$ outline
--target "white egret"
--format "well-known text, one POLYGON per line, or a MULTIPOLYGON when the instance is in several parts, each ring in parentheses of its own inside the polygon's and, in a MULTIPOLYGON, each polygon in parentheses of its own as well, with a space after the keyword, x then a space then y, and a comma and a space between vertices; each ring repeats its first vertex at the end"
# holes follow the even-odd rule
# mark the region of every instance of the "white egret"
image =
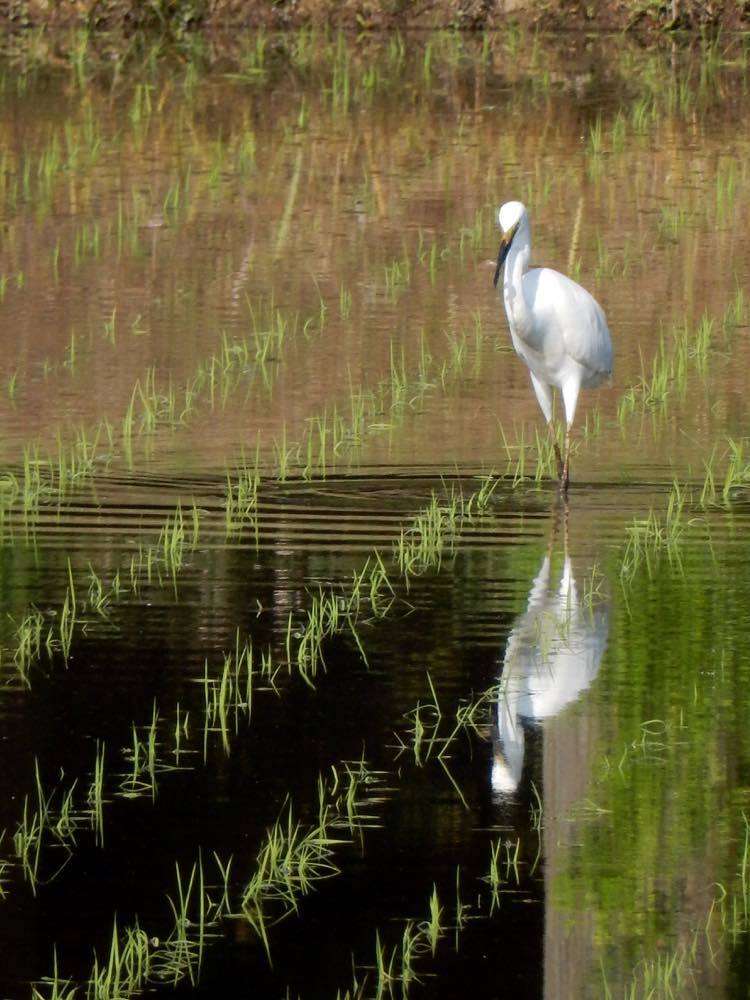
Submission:
POLYGON ((571 432, 580 388, 597 386, 608 380, 612 373, 613 355, 611 340, 605 315, 600 305, 582 286, 560 273, 547 267, 528 269, 531 246, 530 228, 526 207, 516 200, 504 204, 499 211, 499 223, 502 235, 494 281, 496 287, 504 264, 502 288, 504 303, 514 348, 527 364, 537 399, 552 433, 561 490, 568 492, 571 432), (566 422, 564 462, 554 434, 552 418, 552 386, 562 393, 566 422))

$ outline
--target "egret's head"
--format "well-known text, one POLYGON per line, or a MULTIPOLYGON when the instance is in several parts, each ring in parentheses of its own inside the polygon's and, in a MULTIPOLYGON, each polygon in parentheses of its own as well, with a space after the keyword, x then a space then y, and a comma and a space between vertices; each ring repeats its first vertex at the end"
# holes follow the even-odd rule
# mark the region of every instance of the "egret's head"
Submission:
POLYGON ((501 240, 493 284, 497 285, 500 273, 513 240, 520 225, 527 218, 525 206, 519 201, 506 202, 500 209, 498 218, 501 231, 501 240))

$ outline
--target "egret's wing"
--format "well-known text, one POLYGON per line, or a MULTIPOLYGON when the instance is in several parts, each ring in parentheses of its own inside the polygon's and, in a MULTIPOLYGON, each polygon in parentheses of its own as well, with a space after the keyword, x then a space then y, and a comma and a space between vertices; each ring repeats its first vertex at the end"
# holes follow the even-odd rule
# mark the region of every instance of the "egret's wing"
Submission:
POLYGON ((564 275, 549 268, 540 268, 527 273, 531 292, 535 324, 543 324, 547 331, 554 330, 561 339, 565 353, 595 374, 611 374, 613 361, 611 340, 605 315, 600 305, 582 286, 564 275))

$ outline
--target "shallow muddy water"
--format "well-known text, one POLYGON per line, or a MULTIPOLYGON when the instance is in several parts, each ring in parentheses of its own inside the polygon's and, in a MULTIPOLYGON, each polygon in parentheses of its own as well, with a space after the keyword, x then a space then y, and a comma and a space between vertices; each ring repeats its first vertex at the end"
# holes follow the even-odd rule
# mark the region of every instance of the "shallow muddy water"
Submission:
POLYGON ((359 39, 309 34, 233 38, 177 52, 138 46, 121 60, 80 36, 53 62, 39 37, 0 65, 0 531, 4 612, 0 626, 0 997, 256 996, 269 997, 535 997, 746 996, 749 893, 750 453, 747 398, 750 226, 747 48, 737 41, 645 54, 611 38, 563 46, 510 32, 504 36, 359 39), (614 383, 579 400, 569 502, 558 497, 540 413, 492 284, 499 203, 521 197, 530 210, 535 260, 577 276, 605 306, 615 346, 614 383))

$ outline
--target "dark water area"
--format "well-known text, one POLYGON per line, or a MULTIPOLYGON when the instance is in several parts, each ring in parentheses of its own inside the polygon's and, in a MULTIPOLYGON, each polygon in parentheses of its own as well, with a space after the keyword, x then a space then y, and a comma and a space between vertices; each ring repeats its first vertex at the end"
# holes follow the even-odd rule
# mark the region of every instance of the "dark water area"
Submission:
POLYGON ((364 39, 306 33, 237 37, 224 50, 148 51, 105 67, 82 37, 76 60, 51 68, 29 49, 0 65, 0 587, 0 997, 256 996, 260 997, 745 997, 749 886, 750 452, 746 387, 750 208, 747 45, 742 39, 648 52, 593 38, 572 53, 551 40, 523 34, 364 39), (499 204, 520 197, 530 212, 535 258, 580 280, 605 306, 616 354, 613 385, 582 394, 575 422, 570 496, 560 497, 542 417, 492 284, 499 204))

